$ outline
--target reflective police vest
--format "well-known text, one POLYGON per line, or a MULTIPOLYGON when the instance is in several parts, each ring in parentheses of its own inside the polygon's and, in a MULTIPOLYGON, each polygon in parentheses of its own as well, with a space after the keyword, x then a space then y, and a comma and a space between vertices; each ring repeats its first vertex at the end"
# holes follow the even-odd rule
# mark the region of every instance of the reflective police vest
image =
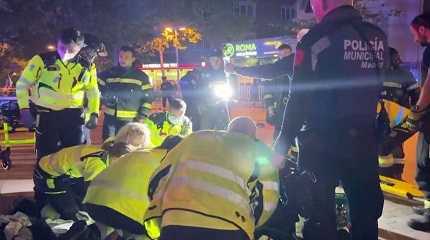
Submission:
POLYGON ((149 205, 149 200, 147 195, 148 191, 149 180, 151 176, 156 169, 167 152, 160 149, 154 149, 152 150, 138 150, 125 155, 120 158, 113 161, 109 168, 95 178, 91 183, 88 189, 84 202, 110 208, 127 217, 143 225, 144 216, 149 205))
POLYGON ((53 110, 61 110, 69 108, 82 108, 84 103, 84 94, 88 99, 88 113, 98 113, 100 100, 100 95, 97 84, 96 68, 94 64, 88 69, 76 62, 70 61, 66 63, 62 61, 56 52, 51 52, 44 54, 36 55, 30 60, 18 81, 16 87, 16 92, 19 105, 21 109, 29 107, 29 92, 31 89, 31 99, 36 105, 53 110))
POLYGON ((106 151, 102 150, 100 147, 91 145, 77 145, 79 146, 67 147, 57 152, 46 156, 41 159, 38 164, 39 168, 49 175, 53 178, 61 176, 65 176, 71 178, 79 178, 83 177, 85 181, 89 181, 93 179, 101 172, 106 169, 109 164, 109 157, 106 151))
POLYGON ((149 194, 151 201, 145 220, 150 220, 162 217, 162 227, 169 225, 198 226, 205 225, 206 228, 221 229, 228 224, 242 230, 253 240, 255 220, 250 202, 252 187, 249 183, 258 173, 256 166, 260 163, 271 163, 271 150, 263 144, 242 134, 235 134, 219 131, 199 131, 188 136, 179 145, 172 149, 163 161, 159 169, 151 179, 149 194), (190 217, 187 222, 166 222, 162 216, 170 212, 177 213, 180 220, 180 212, 196 214, 203 218, 194 221, 190 217), (214 220, 220 220, 225 224, 214 225, 214 220))

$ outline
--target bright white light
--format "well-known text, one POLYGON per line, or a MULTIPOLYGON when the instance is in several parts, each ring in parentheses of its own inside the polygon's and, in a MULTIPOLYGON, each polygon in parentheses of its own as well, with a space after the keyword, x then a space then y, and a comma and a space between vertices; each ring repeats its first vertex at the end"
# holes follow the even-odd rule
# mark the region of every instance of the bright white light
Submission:
POLYGON ((57 48, 53 45, 47 45, 46 49, 47 47, 47 49, 53 51, 51 50, 55 50, 57 48))
POLYGON ((221 99, 225 101, 228 101, 233 95, 233 90, 229 84, 224 82, 219 82, 221 83, 215 83, 213 86, 213 90, 216 97, 221 99))

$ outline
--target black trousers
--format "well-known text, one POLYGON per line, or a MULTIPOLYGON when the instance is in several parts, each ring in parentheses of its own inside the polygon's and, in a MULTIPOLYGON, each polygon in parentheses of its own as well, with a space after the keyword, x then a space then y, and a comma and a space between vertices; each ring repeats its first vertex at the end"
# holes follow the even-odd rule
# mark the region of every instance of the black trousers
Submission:
POLYGON ((358 128, 351 131, 330 131, 306 133, 299 137, 300 144, 299 163, 300 167, 314 174, 316 182, 310 185, 311 209, 304 210, 307 220, 304 226, 304 239, 338 239, 335 209, 335 187, 341 182, 347 195, 349 203, 352 228, 352 240, 378 240, 378 225, 377 220, 381 216, 383 207, 383 195, 379 185, 377 147, 376 142, 376 135, 373 129, 358 128))
POLYGON ((56 152, 63 148, 78 145, 83 143, 83 135, 82 126, 84 123, 83 113, 82 109, 67 109, 56 111, 48 110, 37 106, 36 127, 36 142, 37 160, 45 156, 56 152))
POLYGON ((425 137, 424 133, 419 133, 417 147, 417 166, 416 181, 420 189, 421 190, 422 190, 424 194, 426 199, 429 200, 430 198, 430 169, 429 144, 425 137))
POLYGON ((103 141, 110 137, 114 137, 123 126, 132 121, 131 119, 129 120, 125 120, 119 119, 113 116, 106 114, 104 115, 103 130, 102 135, 103 141))
POLYGON ((244 232, 240 230, 223 230, 204 228, 195 227, 177 226, 167 226, 161 229, 161 233, 160 240, 249 240, 248 236, 244 232))
POLYGON ((85 209, 90 215, 96 221, 113 228, 127 231, 129 233, 140 235, 147 233, 143 225, 120 213, 110 208, 103 206, 88 203, 84 205, 85 209))
POLYGON ((38 206, 41 208, 46 204, 50 204, 61 216, 62 219, 76 220, 76 214, 81 208, 81 204, 86 193, 86 191, 89 183, 85 183, 82 178, 78 179, 63 179, 68 184, 58 184, 53 188, 48 188, 46 183, 48 176, 40 171, 40 169, 36 169, 33 176, 33 180, 35 185, 34 189, 35 193, 35 198, 38 206))

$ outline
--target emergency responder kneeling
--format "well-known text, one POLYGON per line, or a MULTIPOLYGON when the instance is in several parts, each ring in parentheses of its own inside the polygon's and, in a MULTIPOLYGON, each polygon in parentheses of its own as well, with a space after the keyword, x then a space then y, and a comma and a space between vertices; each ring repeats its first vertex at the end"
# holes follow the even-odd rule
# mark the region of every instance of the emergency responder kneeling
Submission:
MULTIPOLYGON (((84 200, 86 210, 96 222, 101 234, 101 239, 105 239, 109 235, 115 230, 121 230, 124 239, 128 239, 126 235, 134 235, 132 239, 145 239, 145 228, 143 224, 143 219, 149 205, 148 190, 150 178, 168 151, 178 144, 182 138, 178 136, 171 136, 166 138, 159 148, 150 150, 145 148, 149 143, 144 143, 144 148, 137 150, 125 155, 118 160, 112 163, 108 169, 99 175, 91 182, 84 200)), ((156 234, 159 230, 156 227, 156 234)))
MULTIPOLYGON (((277 198, 272 202, 262 198, 271 191, 276 195, 279 190, 278 182, 271 180, 276 173, 272 170, 266 179, 262 179, 262 173, 267 172, 259 170, 266 165, 272 167, 273 152, 264 144, 256 140, 256 127, 254 122, 246 117, 240 117, 232 120, 227 131, 199 131, 188 136, 177 146, 169 152, 152 178, 149 187, 149 196, 151 202, 145 217, 145 222, 157 219, 161 222, 161 240, 226 239, 253 239, 255 227, 260 221, 260 217, 267 215, 262 210, 268 210, 276 208, 277 198), (267 187, 267 191, 263 191, 267 187)), ((151 236, 152 239, 159 236, 151 236)))
POLYGON ((127 123, 133 121, 140 121, 149 116, 152 106, 152 102, 154 97, 153 93, 153 89, 148 77, 144 72, 137 69, 135 53, 134 49, 128 46, 124 46, 120 48, 118 56, 118 65, 110 69, 99 74, 99 85, 102 96, 102 103, 105 108, 104 112, 105 116, 103 126, 103 140, 113 136, 117 133, 119 129, 127 123))
POLYGON ((144 120, 144 123, 147 124, 151 132, 151 139, 153 147, 158 147, 164 140, 168 136, 176 136, 185 137, 192 133, 192 123, 189 118, 185 116, 186 108, 187 108, 186 104, 182 99, 176 98, 169 98, 168 103, 168 111, 164 112, 154 113, 150 115, 149 119, 144 120))
POLYGON ((86 187, 89 181, 93 180, 97 175, 107 168, 112 160, 143 146, 149 139, 149 131, 145 125, 140 123, 129 123, 120 130, 114 140, 105 142, 101 147, 92 145, 81 145, 65 148, 56 153, 43 157, 39 162, 37 167, 34 172, 35 194, 36 200, 40 206, 47 204, 51 205, 60 215, 61 219, 77 220, 77 214, 80 210, 81 203, 86 191, 86 187))
POLYGON ((88 129, 96 128, 99 108, 100 96, 97 84, 96 68, 93 62, 81 61, 86 59, 78 57, 80 52, 85 48, 84 35, 79 31, 72 28, 63 31, 58 39, 56 52, 50 52, 36 55, 29 61, 17 83, 16 88, 16 93, 20 111, 21 121, 29 128, 32 128, 34 119, 30 112, 29 105, 29 98, 34 103, 37 114, 36 119, 36 147, 38 160, 42 157, 55 152, 63 148, 82 144, 83 137, 82 126, 84 124, 83 111, 84 97, 86 94, 88 101, 88 112, 91 117, 86 125, 88 129))

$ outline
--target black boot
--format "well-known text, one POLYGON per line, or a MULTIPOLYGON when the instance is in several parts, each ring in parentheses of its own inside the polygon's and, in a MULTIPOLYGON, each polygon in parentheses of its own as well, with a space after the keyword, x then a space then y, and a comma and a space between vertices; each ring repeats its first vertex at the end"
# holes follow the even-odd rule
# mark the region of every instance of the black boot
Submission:
POLYGON ((419 231, 430 232, 430 213, 426 212, 423 216, 416 218, 412 219, 408 222, 408 226, 414 229, 419 231))

